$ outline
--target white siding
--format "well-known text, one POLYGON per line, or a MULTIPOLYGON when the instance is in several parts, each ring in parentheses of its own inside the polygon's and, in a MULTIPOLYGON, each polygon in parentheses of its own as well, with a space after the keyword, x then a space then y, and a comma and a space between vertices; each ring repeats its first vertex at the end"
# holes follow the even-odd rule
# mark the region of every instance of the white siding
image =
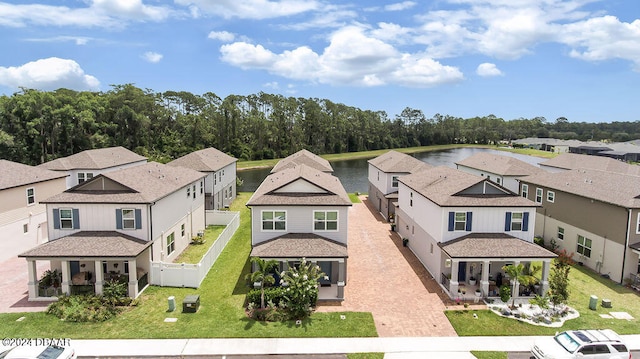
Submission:
POLYGON ((147 159, 131 163, 118 166, 110 167, 102 169, 76 169, 68 171, 69 176, 66 177, 66 181, 67 189, 78 185, 78 176, 77 178, 79 172, 84 173, 92 173, 94 178, 95 177, 102 173, 106 173, 123 169, 137 166, 142 165, 147 163, 147 159))
POLYGON ((442 209, 434 203, 428 200, 402 183, 399 183, 399 196, 398 200, 399 208, 402 209, 402 216, 412 221, 421 227, 433 238, 440 242, 443 234, 443 228, 441 224, 443 213, 442 209))
POLYGON ((195 213, 193 217, 198 219, 192 223, 187 223, 186 229, 190 234, 194 234, 204 229, 204 194, 200 194, 199 187, 199 181, 191 183, 191 196, 187 199, 187 188, 186 186, 156 202, 152 207, 152 219, 153 223, 152 232, 153 237, 156 238, 164 232, 167 232, 183 221, 185 217, 190 213, 195 213), (193 188, 194 184, 196 189, 196 199, 193 198, 193 188))
POLYGON ((390 193, 387 192, 386 179, 386 174, 374 166, 368 163, 368 179, 371 184, 379 190, 385 194, 390 193))

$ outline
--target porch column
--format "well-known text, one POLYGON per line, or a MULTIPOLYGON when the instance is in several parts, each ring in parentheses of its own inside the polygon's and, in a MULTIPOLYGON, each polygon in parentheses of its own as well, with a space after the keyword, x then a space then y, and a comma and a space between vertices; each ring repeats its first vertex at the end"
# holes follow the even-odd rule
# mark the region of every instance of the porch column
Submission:
POLYGON ((104 284, 104 276, 102 262, 101 260, 95 260, 94 262, 95 274, 95 295, 99 295, 103 294, 104 284))
POLYGON ((483 261, 481 277, 480 286, 481 284, 481 289, 483 296, 487 296, 489 292, 489 269, 490 261, 483 261))
POLYGON ((129 275, 128 290, 129 296, 133 298, 136 298, 138 294, 137 281, 138 283, 137 275, 136 260, 135 258, 133 259, 128 260, 129 275))
MULTIPOLYGON (((516 282, 514 287, 512 283, 512 288, 514 291, 514 293, 512 293, 512 297, 514 298, 518 298, 519 296, 519 291, 520 283, 518 282, 516 282)), ((520 264, 520 261, 515 261, 514 264, 514 266, 516 266, 520 264)), ((510 278, 510 283, 516 279, 517 278, 510 278)))
POLYGON ((27 260, 28 272, 28 299, 34 299, 38 297, 38 280, 37 275, 36 260, 27 260))
POLYGON ((61 261, 62 273, 62 280, 61 287, 62 293, 69 295, 71 294, 70 285, 70 270, 69 261, 67 260, 63 260, 61 261))
POLYGON ((459 260, 456 260, 452 259, 451 268, 451 275, 449 287, 449 293, 452 298, 457 294, 459 286, 458 277, 458 272, 459 260))
POLYGON ((549 288, 549 284, 548 279, 550 272, 550 270, 551 260, 547 259, 548 260, 543 260, 542 274, 541 277, 541 293, 538 293, 538 295, 543 295, 548 292, 549 288))
POLYGON ((338 271, 337 292, 337 298, 340 299, 344 299, 344 288, 346 284, 346 260, 343 258, 338 260, 338 271))

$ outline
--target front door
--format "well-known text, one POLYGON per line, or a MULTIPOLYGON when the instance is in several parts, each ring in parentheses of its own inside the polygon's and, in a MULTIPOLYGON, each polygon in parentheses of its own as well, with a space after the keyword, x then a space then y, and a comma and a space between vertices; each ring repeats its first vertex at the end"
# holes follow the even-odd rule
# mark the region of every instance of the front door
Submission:
POLYGON ((319 281, 321 286, 327 286, 331 284, 331 262, 325 261, 322 261, 318 262, 318 267, 319 265, 320 269, 324 274, 325 275, 321 277, 319 281), (328 280, 324 278, 327 276, 328 280))
POLYGON ((74 275, 80 272, 80 266, 79 261, 71 261, 69 262, 70 268, 70 272, 72 279, 74 275))
POLYGON ((458 265, 458 282, 463 283, 466 281, 466 270, 467 262, 460 261, 458 265))

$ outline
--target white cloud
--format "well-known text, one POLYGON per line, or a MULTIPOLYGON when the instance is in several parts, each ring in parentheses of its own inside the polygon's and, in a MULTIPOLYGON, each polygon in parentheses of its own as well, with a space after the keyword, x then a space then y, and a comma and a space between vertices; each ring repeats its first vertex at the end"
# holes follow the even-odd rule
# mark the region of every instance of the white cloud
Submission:
POLYGON ((403 2, 386 5, 384 8, 387 11, 400 11, 412 8, 416 5, 416 2, 410 1, 403 1, 403 2))
POLYGON ((235 40, 235 34, 225 31, 221 31, 215 32, 217 31, 211 31, 208 36, 209 39, 218 40, 224 42, 230 42, 235 40))
POLYGON ((194 6, 198 9, 198 13, 204 13, 219 16, 226 18, 259 19, 264 19, 273 18, 298 14, 318 9, 320 5, 317 1, 291 0, 280 0, 276 1, 264 0, 218 0, 214 1, 208 0, 174 0, 178 4, 188 6, 193 10, 194 6))
POLYGON ((57 37, 45 38, 29 38, 24 41, 35 42, 75 42, 75 44, 80 46, 85 45, 90 41, 95 40, 89 37, 73 36, 55 36, 57 37))
POLYGON ((142 57, 143 57, 143 59, 151 63, 156 63, 160 62, 163 57, 163 55, 158 53, 149 51, 150 52, 145 52, 142 57))
POLYGON ((331 36, 329 44, 321 54, 314 52, 311 48, 304 46, 277 54, 259 45, 254 45, 242 42, 224 45, 220 48, 222 61, 244 69, 260 69, 285 78, 336 85, 377 86, 388 84, 416 87, 434 86, 442 83, 455 82, 463 79, 463 75, 457 68, 443 65, 423 54, 403 54, 387 43, 366 34, 362 27, 350 26, 337 31, 331 36))
POLYGON ((67 88, 77 90, 97 90, 100 83, 95 77, 85 74, 79 64, 72 60, 68 59, 62 59, 55 57, 51 57, 30 62, 18 67, 0 67, 0 84, 9 87, 16 88, 23 87, 44 90, 54 90, 60 88, 67 88))
POLYGON ((283 28, 297 30, 305 30, 315 28, 336 28, 346 26, 347 23, 358 17, 358 13, 343 6, 328 5, 317 11, 312 18, 304 22, 285 25, 282 25, 283 28))
POLYGON ((504 74, 499 70, 495 64, 491 63, 482 63, 477 67, 476 72, 479 76, 486 77, 500 76, 504 74))
POLYGON ((264 87, 269 88, 276 90, 280 89, 279 88, 279 83, 276 81, 272 81, 274 82, 270 82, 263 84, 264 87))

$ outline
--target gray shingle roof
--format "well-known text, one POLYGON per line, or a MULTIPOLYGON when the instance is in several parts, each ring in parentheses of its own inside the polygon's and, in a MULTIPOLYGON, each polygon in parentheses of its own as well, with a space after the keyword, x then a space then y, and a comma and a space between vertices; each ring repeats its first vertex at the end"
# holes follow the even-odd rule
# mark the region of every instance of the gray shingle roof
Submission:
POLYGON ((432 166, 409 155, 392 150, 389 151, 367 162, 385 173, 412 173, 425 168, 430 168, 432 166))
POLYGON ((352 206, 351 202, 344 188, 338 178, 332 175, 307 166, 303 164, 287 168, 267 176, 247 203, 248 206, 261 205, 325 205, 352 206), (287 185, 300 180, 305 181, 321 190, 321 191, 309 193, 305 192, 279 192, 278 190, 287 185))
POLYGON ((30 166, 23 164, 6 160, 0 160, 0 190, 37 183, 54 179, 66 177, 68 175, 57 172, 51 171, 43 168, 30 166))
POLYGON ((400 177, 399 181, 426 198, 442 207, 451 206, 466 206, 481 207, 485 206, 502 207, 508 206, 513 207, 536 207, 535 203, 512 192, 482 177, 444 166, 438 166, 400 177), (479 191, 483 191, 480 194, 470 194, 479 191), (488 187, 492 191, 484 191, 488 187), (473 188, 477 189, 475 191, 469 190, 473 188))
POLYGON ((303 149, 281 160, 275 165, 271 171, 273 173, 295 166, 303 164, 305 165, 323 172, 332 173, 333 169, 329 162, 317 155, 307 150, 303 149))
POLYGON ((210 147, 205 149, 199 150, 178 158, 166 164, 172 166, 178 166, 188 168, 202 172, 215 172, 237 161, 237 159, 222 152, 214 148, 210 147))
POLYGON ((83 231, 77 233, 44 243, 19 255, 19 257, 36 258, 65 257, 133 257, 138 255, 151 245, 151 242, 144 241, 131 236, 114 231, 83 231))
POLYGON ((459 238, 439 245, 447 254, 450 258, 556 258, 556 254, 540 246, 503 233, 472 233, 459 238))
POLYGON ((540 163, 541 166, 555 167, 568 170, 581 168, 586 169, 590 169, 621 173, 640 175, 640 166, 628 164, 608 157, 579 154, 566 153, 540 163))
POLYGON ((38 166, 52 170, 63 171, 79 169, 102 169, 114 167, 140 161, 146 160, 146 157, 141 156, 123 147, 113 147, 97 149, 87 150, 81 152, 67 157, 60 158, 44 163, 38 166))
POLYGON ((154 162, 150 162, 145 164, 102 174, 71 189, 40 202, 43 203, 151 203, 168 195, 205 176, 203 173, 193 170, 180 167, 174 167, 154 162), (111 190, 88 190, 100 183, 104 180, 105 185, 110 188, 119 187, 111 190))
POLYGON ((540 186, 608 203, 627 208, 640 208, 640 176, 626 174, 592 169, 577 169, 555 173, 548 173, 525 177, 521 179, 522 182, 540 186))
POLYGON ((489 172, 505 176, 521 176, 532 175, 544 171, 540 168, 513 157, 481 152, 473 155, 463 160, 455 163, 458 165, 464 166, 475 169, 489 172))
POLYGON ((289 233, 254 246, 251 252, 251 256, 267 258, 325 258, 348 257, 346 245, 314 234, 306 233, 289 233))

